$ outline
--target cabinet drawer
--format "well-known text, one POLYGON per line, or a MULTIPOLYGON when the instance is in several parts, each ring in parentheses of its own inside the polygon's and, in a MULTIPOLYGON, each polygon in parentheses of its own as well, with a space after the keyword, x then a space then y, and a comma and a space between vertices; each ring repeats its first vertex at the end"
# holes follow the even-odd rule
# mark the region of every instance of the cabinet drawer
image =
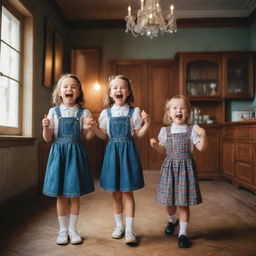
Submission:
POLYGON ((237 177, 242 180, 246 181, 250 183, 252 182, 252 175, 253 169, 251 165, 245 163, 237 162, 236 165, 236 177, 237 177))
POLYGON ((236 148, 236 161, 239 162, 243 162, 249 164, 253 164, 253 146, 251 144, 243 143, 237 143, 236 148))
POLYGON ((256 128, 252 127, 239 127, 238 130, 237 134, 237 138, 240 140, 253 140, 254 138, 254 129, 256 128))
POLYGON ((237 128, 229 127, 224 127, 223 132, 223 138, 228 139, 236 139, 237 135, 237 128))

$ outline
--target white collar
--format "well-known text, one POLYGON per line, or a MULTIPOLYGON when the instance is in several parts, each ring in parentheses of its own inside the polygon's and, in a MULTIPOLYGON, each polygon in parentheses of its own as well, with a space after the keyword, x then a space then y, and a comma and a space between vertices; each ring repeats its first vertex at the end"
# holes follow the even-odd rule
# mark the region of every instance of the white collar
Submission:
POLYGON ((187 128, 187 124, 183 124, 179 125, 172 123, 172 125, 174 129, 178 129, 187 128))
POLYGON ((114 104, 112 107, 112 110, 115 111, 121 111, 119 110, 124 111, 126 110, 130 107, 128 106, 130 105, 126 104, 122 106, 119 106, 114 104))
POLYGON ((63 104, 61 104, 60 107, 61 111, 68 111, 73 110, 74 111, 78 109, 78 104, 75 105, 71 107, 66 106, 63 104))

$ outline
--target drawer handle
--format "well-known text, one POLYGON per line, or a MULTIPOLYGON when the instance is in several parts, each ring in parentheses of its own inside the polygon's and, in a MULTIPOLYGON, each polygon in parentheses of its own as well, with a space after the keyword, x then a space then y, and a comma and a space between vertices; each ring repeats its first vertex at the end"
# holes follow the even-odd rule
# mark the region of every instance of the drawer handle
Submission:
POLYGON ((245 132, 240 132, 239 135, 241 137, 249 137, 249 134, 245 132))

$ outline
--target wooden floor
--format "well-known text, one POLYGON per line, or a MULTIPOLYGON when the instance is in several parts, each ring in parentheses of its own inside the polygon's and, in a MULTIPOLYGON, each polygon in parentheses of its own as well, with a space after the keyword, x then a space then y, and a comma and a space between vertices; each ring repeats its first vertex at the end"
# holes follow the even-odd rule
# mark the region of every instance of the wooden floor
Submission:
POLYGON ((38 201, 23 209, 18 209, 14 215, 2 220, 0 224, 0 255, 7 256, 60 256, 64 255, 77 256, 149 256, 181 255, 192 256, 256 256, 256 196, 248 191, 236 188, 225 182, 201 181, 200 185, 203 197, 203 204, 191 208, 191 219, 188 232, 192 242, 192 247, 188 249, 180 249, 177 245, 177 231, 173 237, 166 237, 163 232, 166 224, 166 215, 163 207, 155 203, 155 194, 158 172, 154 171, 144 171, 146 185, 144 189, 135 192, 136 204, 136 216, 135 229, 140 242, 138 247, 129 247, 124 244, 124 239, 116 240, 111 238, 113 223, 111 194, 97 187, 95 192, 81 198, 81 211, 79 221, 79 231, 86 238, 82 245, 73 245, 59 246, 55 244, 56 235, 58 228, 55 210, 55 199, 42 196, 38 201))

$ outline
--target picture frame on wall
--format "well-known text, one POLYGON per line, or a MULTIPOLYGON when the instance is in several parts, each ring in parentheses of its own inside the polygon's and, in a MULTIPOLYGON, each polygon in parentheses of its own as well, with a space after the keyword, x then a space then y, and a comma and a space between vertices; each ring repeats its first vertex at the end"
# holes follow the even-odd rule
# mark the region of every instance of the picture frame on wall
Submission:
POLYGON ((56 30, 54 33, 54 53, 53 70, 53 83, 56 84, 59 79, 61 74, 62 74, 63 70, 63 39, 61 35, 56 30))
POLYGON ((53 41, 54 31, 52 23, 48 20, 46 20, 45 30, 44 49, 44 59, 43 68, 44 66, 43 73, 43 85, 48 88, 51 88, 52 86, 53 66, 53 41))

